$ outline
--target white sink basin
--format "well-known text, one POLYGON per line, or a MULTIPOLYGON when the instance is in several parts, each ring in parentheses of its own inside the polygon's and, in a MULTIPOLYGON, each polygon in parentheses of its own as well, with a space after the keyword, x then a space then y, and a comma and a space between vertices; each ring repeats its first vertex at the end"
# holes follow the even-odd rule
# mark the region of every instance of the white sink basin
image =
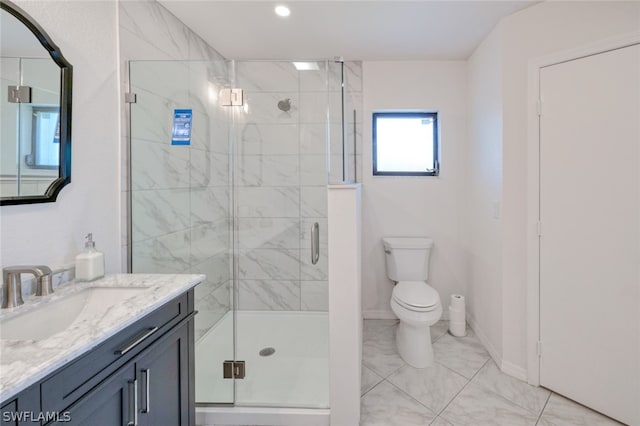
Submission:
POLYGON ((146 287, 91 287, 34 308, 30 310, 3 320, 0 324, 0 340, 43 340, 66 329, 76 322, 86 319, 101 316, 114 306, 123 301, 146 289, 146 287))

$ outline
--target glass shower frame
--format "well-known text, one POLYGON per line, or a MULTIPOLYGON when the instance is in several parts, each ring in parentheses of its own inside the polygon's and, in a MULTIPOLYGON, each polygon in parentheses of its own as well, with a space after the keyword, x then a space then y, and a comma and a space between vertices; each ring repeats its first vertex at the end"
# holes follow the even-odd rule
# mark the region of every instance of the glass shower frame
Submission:
MULTIPOLYGON (((252 141, 242 137, 250 123, 246 120, 260 104, 261 98, 272 99, 265 102, 271 106, 277 115, 271 118, 287 121, 288 115, 292 117, 301 104, 285 93, 282 98, 276 88, 263 81, 265 75, 273 77, 273 72, 269 73, 258 72, 253 74, 253 86, 247 84, 252 79, 247 77, 250 73, 243 75, 242 68, 261 67, 289 68, 287 72, 291 72, 291 61, 229 61, 225 72, 219 63, 188 61, 131 61, 129 69, 131 90, 138 94, 138 104, 131 105, 130 122, 131 126, 130 137, 130 192, 131 196, 130 209, 131 272, 207 272, 210 277, 211 271, 195 269, 194 253, 202 253, 198 238, 212 230, 197 227, 210 218, 204 218, 192 210, 200 202, 193 193, 201 189, 206 172, 212 173, 212 158, 218 154, 227 156, 226 172, 227 182, 220 187, 227 189, 228 211, 226 226, 227 232, 226 239, 228 247, 227 258, 230 276, 226 283, 219 286, 210 293, 202 287, 196 289, 201 299, 217 299, 215 292, 228 293, 230 307, 233 318, 233 336, 232 349, 226 351, 228 360, 238 360, 238 314, 246 306, 260 310, 268 310, 266 306, 260 306, 260 300, 248 305, 244 303, 243 294, 247 293, 248 281, 261 282, 261 277, 249 277, 243 267, 243 258, 247 258, 247 250, 264 251, 260 254, 274 255, 276 264, 279 254, 278 249, 288 250, 292 248, 281 247, 281 243, 297 233, 285 225, 276 232, 281 238, 273 240, 254 238, 257 247, 247 247, 242 238, 251 233, 255 238, 255 229, 249 223, 255 218, 257 223, 279 221, 284 224, 287 219, 265 216, 263 212, 253 218, 243 217, 243 209, 252 208, 242 204, 243 192, 250 193, 270 179, 286 179, 287 161, 277 157, 278 144, 271 145, 268 149, 275 149, 275 155, 270 158, 264 155, 260 158, 253 158, 249 152, 252 141), (135 236, 141 224, 136 224, 136 210, 143 208, 145 203, 152 204, 150 197, 135 192, 154 191, 172 191, 168 188, 154 187, 153 178, 146 174, 153 168, 154 164, 143 165, 142 172, 136 168, 140 163, 148 162, 147 154, 171 168, 177 160, 171 154, 171 148, 160 148, 160 154, 149 154, 135 144, 167 143, 170 133, 171 110, 190 106, 193 102, 200 104, 200 108, 194 108, 194 144, 204 143, 202 137, 197 143, 196 120, 198 116, 203 120, 203 114, 216 117, 215 127, 209 121, 205 145, 213 136, 211 129, 213 126, 221 139, 227 133, 226 148, 227 152, 216 153, 211 147, 204 149, 200 146, 188 148, 188 156, 184 156, 184 151, 178 155, 177 170, 182 166, 189 166, 189 175, 188 182, 181 182, 178 174, 172 177, 179 182, 176 194, 177 200, 169 200, 164 203, 164 207, 182 204, 188 199, 190 229, 188 233, 189 243, 189 262, 181 263, 175 268, 169 267, 168 262, 175 253, 171 252, 171 247, 159 240, 164 236, 155 239, 151 245, 151 250, 165 248, 172 256, 164 256, 160 253, 143 256, 140 263, 140 239, 135 236), (176 82, 185 81, 184 89, 187 93, 186 98, 171 94, 160 96, 161 112, 145 105, 144 96, 150 91, 140 86, 137 81, 154 79, 154 67, 165 70, 170 67, 173 76, 159 85, 161 91, 163 86, 171 88, 176 82), (245 105, 240 107, 219 107, 217 103, 220 89, 238 87, 245 89, 245 105), (157 124, 157 129, 149 129, 148 134, 141 135, 134 129, 135 121, 152 118, 153 114, 159 114, 151 127, 157 124), (276 175, 261 168, 262 176, 246 172, 253 170, 252 165, 263 166, 270 161, 284 172, 276 175), (290 98, 289 111, 277 109, 279 102, 290 98), (202 161, 201 156, 205 157, 205 167, 196 168, 200 173, 193 171, 194 164, 202 161), (141 71, 135 68, 148 67, 140 76, 133 76, 141 71), (141 188, 140 180, 147 181, 149 188, 141 188), (205 85, 196 83, 203 77, 205 85), (267 254, 268 249, 274 252, 267 254)), ((297 171, 300 188, 303 180, 310 180, 317 185, 309 185, 309 191, 321 194, 327 183, 345 181, 344 122, 343 67, 341 62, 327 61, 316 61, 320 69, 317 75, 313 76, 307 71, 298 71, 297 94, 304 94, 299 101, 305 98, 313 104, 323 97, 323 105, 319 109, 317 103, 312 113, 297 110, 298 116, 297 123, 288 123, 297 126, 298 162, 297 171), (310 146, 311 152, 308 158, 304 158, 299 149, 304 142, 303 132, 300 128, 311 124, 316 126, 316 136, 321 133, 317 130, 322 128, 322 143, 310 146), (308 166, 311 155, 323 159, 323 179, 319 180, 318 174, 310 175, 308 166), (322 119, 317 122, 300 119, 300 115, 311 114, 317 117, 320 112, 322 119), (310 92, 323 94, 315 97, 301 89, 317 84, 310 92)), ((198 400, 199 403, 286 407, 286 406, 319 408, 328 406, 328 394, 326 404, 289 405, 285 402, 276 402, 262 403, 254 401, 247 403, 243 402, 234 379, 227 381, 230 385, 225 397, 214 400, 198 400)), ((314 220, 305 220, 300 213, 297 218, 298 242, 298 261, 310 258, 310 249, 302 248, 311 242, 308 236, 310 225, 318 218, 312 214, 309 218, 314 220)), ((196 318, 206 322, 208 316, 212 318, 218 314, 208 309, 198 309, 202 312, 196 318)), ((303 310, 302 291, 303 280, 298 279, 298 310, 303 310)), ((322 257, 326 260, 326 204, 325 206, 323 228, 324 253, 322 257)), ((281 304, 276 303, 274 307, 283 310, 291 307, 289 302, 280 300, 281 304)), ((313 288, 322 288, 317 279, 309 279, 314 283, 307 283, 313 288)), ((317 308, 321 303, 317 301, 306 305, 307 310, 317 308)), ((259 140, 252 148, 260 147, 266 149, 265 140, 259 140)), ((291 283, 291 288, 296 289, 295 276, 289 276, 291 283)), ((157 213, 163 209, 163 202, 153 207, 157 213)), ((219 360, 212 362, 212 366, 221 373, 222 366, 216 366, 219 360)), ((308 268, 305 273, 312 278, 318 278, 308 268)), ((285 191, 290 185, 280 186, 280 192, 285 191)), ((165 217, 163 220, 166 227, 171 217, 165 217)), ((247 373, 251 374, 251 366, 247 364, 247 373)), ((260 264, 258 255, 253 263, 260 264)), ((301 264, 300 271, 309 265, 301 264)), ((261 284, 267 283, 268 279, 262 279, 261 284)), ((264 125, 268 127, 270 123, 254 123, 264 125)), ((304 198, 299 194, 298 202, 304 198)), ((204 188, 210 188, 208 181, 204 188)), ((275 200, 274 206, 280 204, 275 200)), ((281 284, 273 282, 276 287, 281 284)), ((277 281, 282 278, 277 278, 271 281, 277 281)), ((219 192, 224 195, 224 189, 219 192)), ((217 163, 224 164, 224 160, 217 163)))

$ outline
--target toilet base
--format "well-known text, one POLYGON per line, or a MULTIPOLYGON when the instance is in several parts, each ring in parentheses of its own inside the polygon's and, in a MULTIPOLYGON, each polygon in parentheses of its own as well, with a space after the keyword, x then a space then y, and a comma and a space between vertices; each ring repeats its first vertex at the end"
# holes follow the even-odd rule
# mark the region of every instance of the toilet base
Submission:
POLYGON ((430 326, 426 326, 414 327, 401 321, 396 331, 396 345, 400 356, 406 363, 415 368, 425 368, 433 364, 434 360, 434 355, 430 332, 430 326))
POLYGON ((406 363, 415 368, 425 368, 433 364, 434 360, 434 354, 431 339, 430 327, 436 323, 441 318, 442 312, 442 307, 439 303, 434 310, 426 312, 418 312, 409 310, 400 305, 392 298, 390 305, 393 312, 400 320, 396 333, 396 346, 399 354, 406 363))

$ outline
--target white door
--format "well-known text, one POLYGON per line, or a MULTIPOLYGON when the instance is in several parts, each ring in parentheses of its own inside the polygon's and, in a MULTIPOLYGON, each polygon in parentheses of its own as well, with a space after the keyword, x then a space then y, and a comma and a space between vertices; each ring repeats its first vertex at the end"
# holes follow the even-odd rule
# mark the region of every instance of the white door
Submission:
POLYGON ((541 347, 540 380, 541 385, 627 424, 640 426, 640 172, 640 44, 542 68, 540 75, 541 116, 540 121, 540 327, 541 347))

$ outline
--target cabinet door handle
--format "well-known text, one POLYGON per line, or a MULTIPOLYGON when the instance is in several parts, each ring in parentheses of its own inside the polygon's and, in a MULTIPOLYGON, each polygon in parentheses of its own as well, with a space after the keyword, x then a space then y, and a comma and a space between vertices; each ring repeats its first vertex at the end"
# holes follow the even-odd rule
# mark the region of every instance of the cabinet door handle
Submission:
POLYGON ((142 413, 149 413, 150 411, 150 369, 142 369, 141 372, 143 376, 144 381, 145 395, 145 407, 142 411, 142 413))
POLYGON ((311 261, 314 266, 319 260, 319 225, 316 221, 311 228, 311 261))
POLYGON ((115 351, 115 355, 123 355, 128 352, 158 330, 158 327, 153 327, 142 331, 142 332, 132 338, 133 339, 123 347, 115 351))
POLYGON ((138 426, 138 384, 137 380, 134 380, 134 426, 138 426))
POLYGON ((129 380, 128 383, 129 394, 128 403, 128 413, 127 417, 128 419, 127 426, 138 426, 138 409, 137 386, 137 380, 129 380), (131 401, 133 399, 133 411, 131 406, 131 401), (132 410, 134 415, 132 417, 132 410))

